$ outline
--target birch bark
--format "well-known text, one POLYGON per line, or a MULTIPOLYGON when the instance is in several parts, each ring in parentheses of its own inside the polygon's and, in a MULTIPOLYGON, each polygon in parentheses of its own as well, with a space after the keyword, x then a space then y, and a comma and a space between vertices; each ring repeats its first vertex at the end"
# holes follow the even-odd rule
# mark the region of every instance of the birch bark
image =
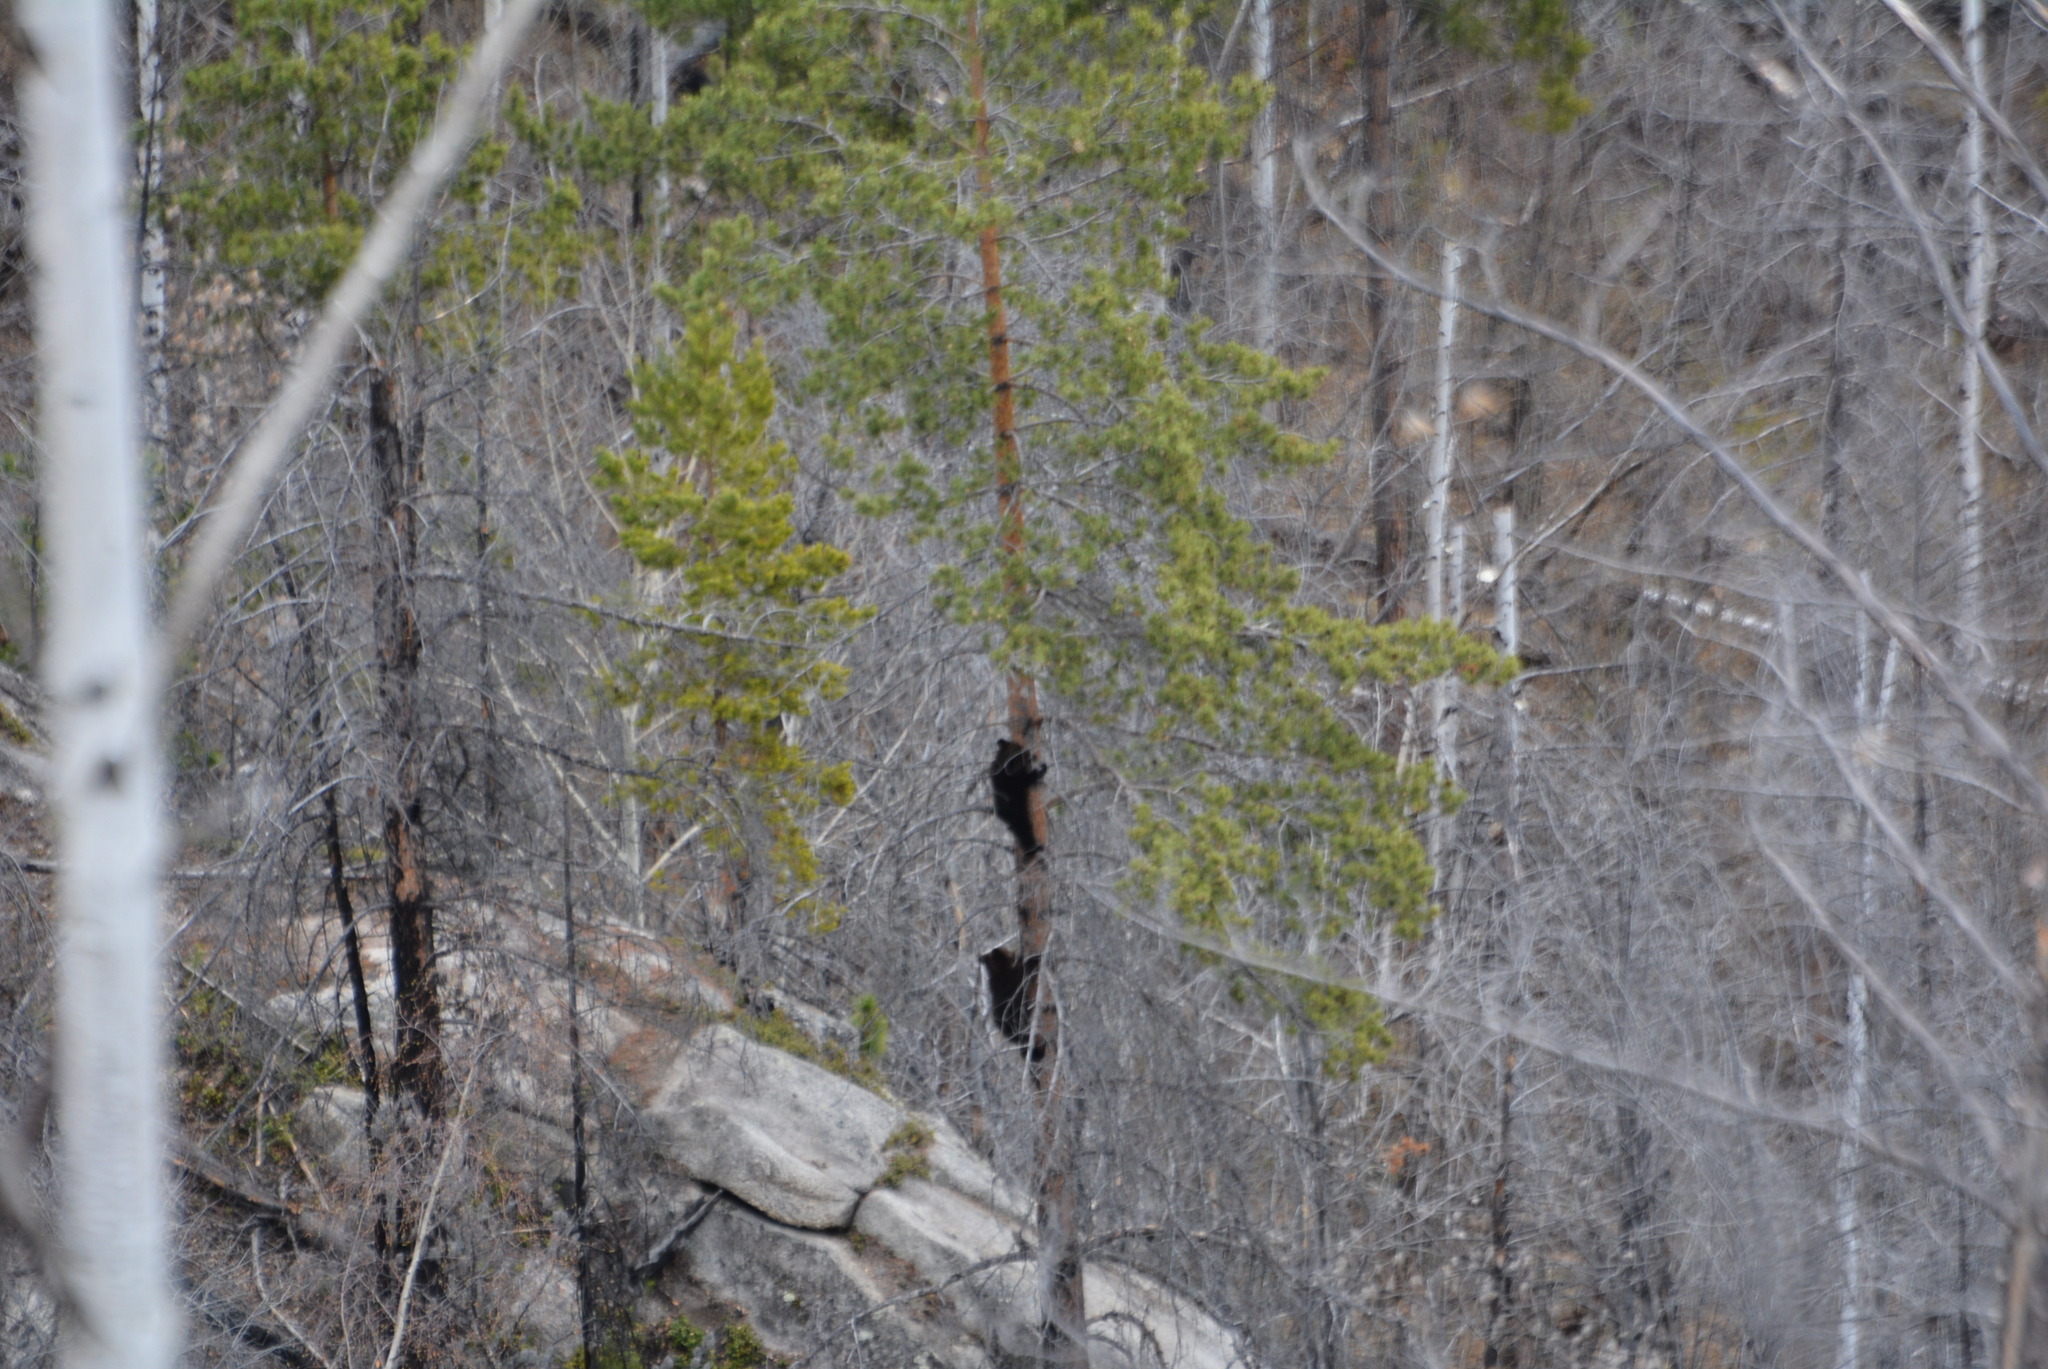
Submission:
MULTIPOLYGON (((1982 423, 1984 408, 1985 374, 1981 354, 1985 342, 1997 249, 1990 228, 1989 200, 1985 190, 1986 142, 1984 122, 1975 104, 1966 105, 1963 156, 1967 201, 1964 324, 1969 333, 1962 345, 1962 393, 1958 450, 1960 490, 1959 600, 1962 632, 1980 657, 1985 649, 1983 613, 1984 580, 1982 423)), ((1961 14, 1966 67, 1976 88, 1984 89, 1984 0, 1962 0, 1961 14)))
MULTIPOLYGON (((1462 263, 1463 247, 1454 241, 1445 245, 1442 267, 1443 294, 1440 300, 1437 354, 1435 360, 1435 431, 1430 454, 1429 481, 1424 513, 1427 560, 1425 584, 1425 612, 1432 618, 1443 618, 1448 610, 1447 581, 1451 569, 1447 533, 1454 436, 1453 356, 1458 322, 1457 283, 1462 263)), ((1448 778, 1455 773, 1455 681, 1447 676, 1430 683, 1431 744, 1439 773, 1448 778)), ((1432 866, 1439 866, 1444 843, 1445 818, 1440 811, 1432 813, 1429 844, 1432 866)))
POLYGON ((63 1334, 62 1362, 71 1369, 158 1369, 175 1359, 178 1333, 168 1280, 160 1086, 163 999, 157 881, 164 842, 155 672, 151 668, 136 355, 135 272, 127 193, 133 158, 121 112, 116 6, 65 0, 24 0, 13 12, 35 53, 22 91, 32 183, 29 232, 35 260, 43 516, 49 587, 49 638, 43 664, 53 738, 50 789, 59 858, 56 1046, 62 1278, 75 1305, 63 1334))
MULTIPOLYGON (((1489 1293, 1486 1334, 1482 1360, 1485 1369, 1519 1364, 1518 1348, 1514 1341, 1512 1312, 1515 1295, 1512 1260, 1512 1144, 1517 1056, 1515 1043, 1503 1041, 1498 1069, 1498 1136, 1490 1216, 1489 1293)), ((1519 797, 1518 688, 1512 682, 1502 690, 1498 741, 1502 768, 1501 839, 1507 855, 1510 906, 1518 912, 1520 889, 1519 838, 1516 813, 1519 797)), ((1514 505, 1510 501, 1493 508, 1496 621, 1502 652, 1511 656, 1519 651, 1518 591, 1514 505)))

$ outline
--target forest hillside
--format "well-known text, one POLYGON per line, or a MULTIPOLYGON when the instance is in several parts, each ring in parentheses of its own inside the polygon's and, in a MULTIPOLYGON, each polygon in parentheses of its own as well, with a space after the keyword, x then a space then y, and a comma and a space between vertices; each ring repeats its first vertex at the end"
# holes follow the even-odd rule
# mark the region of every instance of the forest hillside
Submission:
POLYGON ((2048 7, 2031 0, 229 0, 17 1, 0 35, 0 1365, 428 1366, 1667 1369, 2048 1366, 2048 7))

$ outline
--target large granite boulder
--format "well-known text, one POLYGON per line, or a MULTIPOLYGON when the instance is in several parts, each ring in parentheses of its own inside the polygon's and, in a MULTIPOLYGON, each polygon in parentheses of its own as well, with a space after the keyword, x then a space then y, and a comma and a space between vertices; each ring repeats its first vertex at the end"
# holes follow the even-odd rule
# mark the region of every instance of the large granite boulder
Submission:
POLYGON ((1028 1355, 1036 1345, 1036 1259, 1019 1224, 941 1184, 913 1179, 894 1189, 876 1189, 861 1204, 854 1229, 909 1264, 922 1285, 944 1289, 944 1297, 964 1323, 988 1343, 1015 1355, 1028 1355))
POLYGON ((368 1140, 364 1129, 365 1095, 361 1089, 339 1084, 312 1089, 300 1100, 292 1116, 293 1140, 343 1173, 359 1177, 368 1170, 368 1140))
MULTIPOLYGON (((896 1189, 874 1190, 860 1205, 854 1229, 910 1264, 925 1286, 939 1287, 961 1320, 989 1345, 1024 1358, 1035 1351, 1042 1317, 1037 1265, 1026 1227, 938 1183, 913 1180, 896 1189)), ((1085 1290, 1097 1364, 1146 1369, 1244 1369, 1246 1361, 1234 1335, 1192 1301, 1176 1295, 1160 1283, 1118 1264, 1096 1261, 1086 1267, 1085 1290)))
POLYGON ((1157 1281, 1119 1265, 1098 1261, 1087 1266, 1085 1294, 1098 1369, 1116 1369, 1120 1364, 1135 1369, 1246 1369, 1250 1362, 1234 1335, 1190 1298, 1176 1293, 1157 1281))
MULTIPOLYGON (((676 1233, 648 1267, 649 1316, 692 1307, 719 1323, 743 1316, 773 1354, 812 1366, 990 1369, 1035 1356, 1042 1313, 1030 1204, 944 1118, 915 1113, 857 1083, 721 1022, 678 1031, 718 1002, 696 1003, 676 985, 717 984, 687 964, 672 965, 632 938, 634 992, 656 1003, 653 1012, 602 1003, 586 1016, 586 1041, 636 1100, 661 1162, 636 1173, 643 1226, 676 1233)), ((1086 1269, 1093 1358, 1099 1369, 1249 1369, 1239 1337, 1193 1301, 1129 1267, 1097 1260, 1086 1269)), ((499 1107, 488 1144, 493 1163, 553 1193, 564 1184, 569 1147, 554 1038, 538 1034, 494 1056, 489 1084, 499 1107)), ((518 1270, 518 1315, 528 1363, 557 1365, 573 1347, 576 1325, 572 1263, 558 1240, 518 1270)), ((363 1170, 362 1093, 336 1085, 310 1091, 298 1106, 294 1127, 309 1152, 340 1172, 363 1170)), ((328 987, 285 1004, 283 1032, 336 1030, 343 1006, 328 987)), ((809 1018, 777 1003, 793 1023, 809 1018)))
POLYGON ((933 1369, 985 1369, 991 1360, 976 1335, 926 1299, 891 1302, 898 1282, 888 1260, 872 1248, 862 1251, 846 1238, 790 1228, 728 1201, 719 1204, 691 1236, 679 1269, 698 1285, 738 1308, 773 1353, 791 1359, 810 1356, 810 1363, 933 1369))
POLYGON ((904 1110, 843 1077, 758 1042, 726 1025, 701 1029, 678 1051, 653 1084, 642 1113, 666 1157, 692 1179, 726 1190, 766 1216, 794 1227, 841 1231, 851 1224, 858 1203, 888 1169, 885 1145, 907 1118, 904 1110))

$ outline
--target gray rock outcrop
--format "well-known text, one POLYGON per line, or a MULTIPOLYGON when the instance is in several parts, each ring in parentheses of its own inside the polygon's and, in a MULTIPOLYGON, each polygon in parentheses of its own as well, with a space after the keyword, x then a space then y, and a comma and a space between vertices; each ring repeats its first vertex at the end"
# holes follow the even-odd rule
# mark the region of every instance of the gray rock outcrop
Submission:
POLYGON ((692 1179, 726 1190, 771 1219, 799 1228, 843 1231, 851 1222, 857 1205, 888 1167, 884 1144, 906 1118, 901 1109, 846 1079, 753 1040, 729 1026, 717 1025, 698 1032, 673 1060, 642 1109, 645 1120, 660 1135, 665 1156, 692 1179))
MULTIPOLYGON (((1035 1352, 1042 1317, 1030 1206, 944 1118, 916 1113, 847 1077, 749 1036, 720 1002, 721 987, 686 963, 623 933, 636 989, 661 989, 653 1012, 612 1002, 587 1011, 585 1042, 605 1053, 653 1145, 654 1169, 628 1176, 649 1227, 674 1232, 647 1266, 645 1317, 654 1322, 692 1307, 716 1321, 743 1315, 771 1354, 816 1369, 836 1365, 922 1369, 999 1369, 1035 1352)), ((1240 1338, 1194 1301, 1125 1265, 1098 1259, 1085 1272, 1097 1369, 1252 1369, 1240 1338)), ((531 1067, 559 1070, 548 1035, 538 1033, 497 1054, 490 1089, 504 1107, 488 1141, 495 1159, 546 1191, 562 1184, 568 1146, 558 1096, 531 1067)), ((564 1248, 553 1243, 521 1269, 520 1320, 535 1363, 558 1363, 576 1340, 574 1281, 564 1248)), ((307 1093, 294 1116, 297 1139, 338 1171, 363 1168, 362 1094, 332 1085, 307 1093)), ((338 1015, 331 987, 266 1006, 288 1036, 338 1015)), ((807 1023, 830 1015, 778 1001, 784 1021, 807 1023)), ((839 1034, 812 1031, 813 1040, 838 1042, 839 1034)))
MULTIPOLYGON (((681 1246, 677 1275, 743 1308, 772 1351, 827 1362, 969 1368, 1033 1354, 1042 1317, 1028 1205, 944 1119, 912 1112, 838 1075, 720 1025, 702 1029, 643 1072, 643 1117, 659 1137, 662 1156, 689 1178, 731 1196, 681 1246), (916 1174, 890 1173, 891 1149, 902 1151, 914 1136, 916 1174)), ((1097 1363, 1115 1369, 1246 1369, 1248 1361, 1236 1336, 1192 1301, 1124 1265, 1096 1260, 1085 1273, 1097 1363)))

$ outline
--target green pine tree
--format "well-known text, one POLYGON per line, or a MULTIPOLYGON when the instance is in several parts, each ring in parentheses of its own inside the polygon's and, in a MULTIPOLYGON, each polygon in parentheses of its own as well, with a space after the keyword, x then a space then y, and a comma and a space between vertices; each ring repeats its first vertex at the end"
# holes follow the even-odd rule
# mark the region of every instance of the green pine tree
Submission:
MULTIPOLYGON (((787 362, 786 388, 830 422, 829 449, 872 512, 951 549, 936 586, 943 605, 980 632, 994 663, 1043 689, 1056 727, 1081 730, 1130 803, 1131 897, 1159 901, 1193 925, 1297 952, 1327 945, 1347 929, 1390 922, 1411 935, 1428 919, 1431 872, 1414 828, 1438 789, 1428 765, 1401 766, 1376 748, 1353 709, 1354 690, 1411 686, 1452 671, 1480 684, 1505 678, 1512 664, 1440 622, 1375 623, 1302 600, 1299 581, 1224 491, 1329 458, 1273 419, 1282 402, 1309 397, 1320 377, 1212 337, 1205 323, 1167 309, 1165 260, 1204 181, 1206 151, 1241 136, 1261 91, 1220 88, 1189 59, 1187 12, 1153 4, 1099 10, 1056 0, 935 0, 885 11, 812 0, 776 0, 734 12, 715 83, 654 127, 643 114, 596 102, 580 117, 525 110, 520 132, 593 194, 630 176, 692 178, 710 188, 701 230, 665 245, 682 305, 732 298, 759 313, 799 303, 822 314, 827 343, 787 362), (995 230, 1020 440, 1011 474, 991 429, 989 304, 981 257, 984 229, 995 230), (976 71, 991 117, 977 126, 976 71), (998 505, 997 486, 1016 493, 1015 515, 998 505)), ((1368 1004, 1319 1011, 1355 1057, 1376 1028, 1368 1004)), ((681 23, 683 6, 650 3, 650 14, 681 23)))
POLYGON ((867 614, 824 590, 849 564, 839 547, 801 543, 792 527, 794 459, 768 432, 776 403, 772 373, 759 345, 735 355, 736 325, 726 311, 706 310, 691 317, 679 346, 637 372, 635 447, 598 453, 596 486, 605 496, 623 548, 643 572, 634 608, 643 630, 613 667, 606 685, 612 704, 661 720, 670 744, 646 760, 651 772, 629 784, 649 810, 673 813, 749 874, 758 860, 814 919, 829 919, 832 911, 813 897, 819 869, 801 821, 821 803, 847 803, 854 792, 848 765, 819 763, 793 738, 794 728, 816 702, 844 692, 846 671, 829 659, 830 643, 867 614))

